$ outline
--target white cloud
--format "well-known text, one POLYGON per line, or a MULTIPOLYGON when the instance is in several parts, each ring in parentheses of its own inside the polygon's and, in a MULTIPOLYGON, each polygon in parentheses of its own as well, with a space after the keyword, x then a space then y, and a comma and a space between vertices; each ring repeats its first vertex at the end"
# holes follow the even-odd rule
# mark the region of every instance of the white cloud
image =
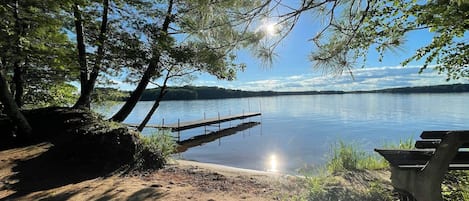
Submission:
POLYGON ((231 88, 260 91, 261 90, 287 91, 330 90, 341 90, 345 91, 362 90, 371 90, 396 87, 400 87, 423 86, 445 84, 462 83, 469 83, 468 79, 446 82, 446 75, 439 75, 438 73, 431 70, 427 70, 419 74, 419 67, 408 67, 396 66, 394 67, 385 67, 369 68, 355 69, 353 72, 353 78, 348 74, 338 76, 328 75, 324 75, 306 74, 291 76, 283 78, 275 78, 242 83, 243 82, 233 82, 231 88))
MULTIPOLYGON (((232 89, 237 89, 253 91, 261 91, 265 90, 280 91, 316 91, 336 90, 343 91, 366 90, 371 90, 387 88, 436 85, 444 84, 463 83, 469 83, 469 79, 462 79, 450 82, 446 82, 446 75, 440 75, 429 68, 419 75, 419 67, 415 66, 405 67, 399 66, 377 67, 353 69, 353 79, 347 72, 340 76, 328 75, 318 75, 313 73, 309 73, 283 77, 273 77, 269 79, 264 79, 252 81, 221 81, 214 78, 196 79, 190 84, 198 86, 215 86, 232 89)), ((119 88, 125 90, 132 90, 136 87, 118 80, 114 80, 119 88)))

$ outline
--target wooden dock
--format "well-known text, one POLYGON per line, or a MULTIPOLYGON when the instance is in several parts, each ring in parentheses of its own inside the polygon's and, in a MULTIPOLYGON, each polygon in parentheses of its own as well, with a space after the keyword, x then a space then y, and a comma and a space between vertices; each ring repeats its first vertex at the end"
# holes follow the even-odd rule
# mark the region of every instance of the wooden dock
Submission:
MULTIPOLYGON (((164 125, 147 125, 146 127, 156 128, 163 129, 171 129, 171 131, 176 132, 174 131, 179 131, 205 126, 236 120, 249 118, 250 117, 259 116, 262 114, 260 113, 243 113, 243 114, 224 116, 220 117, 220 116, 213 118, 209 118, 200 120, 185 122, 180 122, 171 124, 164 125)), ((139 125, 130 124, 128 125, 133 127, 139 125)))

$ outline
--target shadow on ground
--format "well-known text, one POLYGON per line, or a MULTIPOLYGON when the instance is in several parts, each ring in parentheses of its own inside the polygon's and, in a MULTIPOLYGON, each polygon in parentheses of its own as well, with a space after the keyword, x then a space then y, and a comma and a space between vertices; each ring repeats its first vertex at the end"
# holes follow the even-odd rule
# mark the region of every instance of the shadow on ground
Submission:
MULTIPOLYGON (((108 164, 104 162, 95 159, 85 160, 75 157, 72 155, 63 153, 54 147, 36 157, 30 158, 22 161, 18 161, 17 164, 12 171, 17 173, 7 179, 18 182, 9 185, 9 189, 14 190, 15 193, 5 198, 7 200, 14 200, 18 197, 29 194, 33 192, 47 190, 70 184, 78 183, 87 180, 109 175, 117 170, 117 166, 108 164)), ((73 191, 62 194, 57 194, 47 200, 66 200, 78 192, 73 191)))

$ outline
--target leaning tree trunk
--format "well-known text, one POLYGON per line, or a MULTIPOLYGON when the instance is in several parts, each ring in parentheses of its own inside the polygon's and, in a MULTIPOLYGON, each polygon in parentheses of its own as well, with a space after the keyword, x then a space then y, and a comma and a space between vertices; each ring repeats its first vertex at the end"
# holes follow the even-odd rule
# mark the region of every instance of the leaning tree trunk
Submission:
POLYGON ((153 115, 157 108, 158 108, 160 103, 167 91, 166 92, 167 85, 167 81, 168 81, 170 77, 169 75, 170 71, 168 71, 168 73, 166 76, 162 86, 160 90, 159 94, 152 107, 144 119, 138 127, 137 130, 141 132, 145 127, 153 115))
MULTIPOLYGON (((83 84, 81 85, 82 87, 80 96, 76 103, 75 102, 74 108, 90 108, 91 100, 91 93, 93 92, 96 80, 99 74, 99 73, 104 55, 104 45, 106 41, 107 35, 106 37, 108 18, 109 0, 103 0, 103 13, 98 42, 97 56, 92 70, 88 80, 83 84)), ((86 56, 85 58, 85 64, 86 62, 86 56)))
POLYGON ((25 117, 21 112, 19 108, 13 99, 10 91, 9 90, 8 83, 4 74, 2 70, 0 70, 0 101, 4 106, 5 111, 7 115, 14 123, 18 128, 18 133, 20 138, 21 137, 25 136, 26 137, 31 135, 32 133, 32 129, 29 123, 25 117))
MULTIPOLYGON (((117 113, 113 115, 110 119, 112 121, 120 122, 124 121, 131 112, 137 103, 140 99, 147 86, 152 78, 155 74, 159 64, 160 59, 160 55, 161 56, 159 52, 153 52, 153 56, 136 89, 134 90, 129 98, 117 113)), ((161 29, 162 34, 167 34, 172 18, 171 14, 173 5, 173 0, 170 0, 169 3, 166 16, 161 29)))
MULTIPOLYGON (((131 112, 137 103, 140 99, 150 80, 154 75, 158 66, 157 65, 158 61, 151 61, 136 89, 134 90, 129 98, 117 113, 113 115, 110 120, 113 121, 120 122, 124 121, 131 112)), ((158 58, 159 60, 159 56, 158 54, 158 58)))

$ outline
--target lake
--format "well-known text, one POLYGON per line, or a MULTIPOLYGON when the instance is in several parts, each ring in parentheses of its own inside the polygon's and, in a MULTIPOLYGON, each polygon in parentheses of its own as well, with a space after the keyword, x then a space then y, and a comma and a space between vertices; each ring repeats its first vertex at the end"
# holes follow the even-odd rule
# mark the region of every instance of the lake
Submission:
MULTIPOLYGON (((222 123, 221 128, 229 128, 248 121, 260 122, 260 124, 202 145, 190 148, 184 152, 177 154, 177 157, 185 159, 251 169, 294 173, 301 169, 322 166, 327 159, 332 145, 340 141, 348 143, 353 143, 367 151, 372 152, 373 148, 411 138, 417 139, 421 132, 425 130, 469 130, 469 93, 447 93, 443 94, 352 94, 285 96, 211 100, 177 101, 163 101, 149 124, 166 124, 195 120, 214 117, 247 112, 261 112, 262 116, 248 119, 222 123)), ((153 102, 139 102, 135 109, 125 122, 130 123, 138 123, 143 119, 153 102)), ((207 132, 219 130, 217 125, 181 131, 180 135, 182 140, 207 132)), ((95 108, 107 117, 117 110, 121 105, 95 108)), ((144 134, 154 132, 145 129, 144 134)))

